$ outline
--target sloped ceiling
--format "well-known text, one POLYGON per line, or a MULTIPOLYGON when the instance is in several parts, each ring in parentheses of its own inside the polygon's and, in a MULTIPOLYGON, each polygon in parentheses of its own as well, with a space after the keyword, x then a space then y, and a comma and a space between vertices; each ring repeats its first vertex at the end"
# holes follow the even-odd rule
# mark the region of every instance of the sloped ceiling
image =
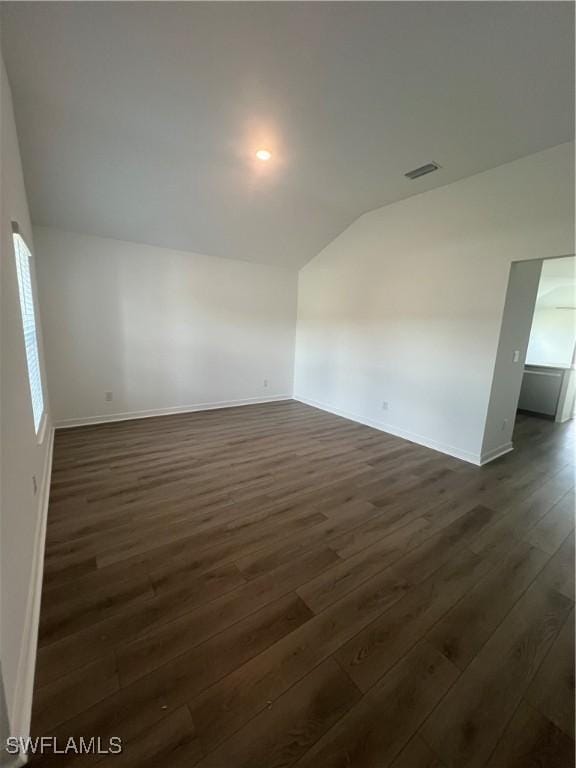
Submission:
POLYGON ((2 4, 3 50, 12 87, 32 216, 36 224, 208 254, 300 267, 363 212, 570 140, 573 136, 573 4, 550 2, 262 3, 6 2, 2 4), (406 180, 404 172, 432 160, 443 168, 417 181, 406 180), (265 165, 253 157, 258 148, 269 148, 273 158, 265 165))

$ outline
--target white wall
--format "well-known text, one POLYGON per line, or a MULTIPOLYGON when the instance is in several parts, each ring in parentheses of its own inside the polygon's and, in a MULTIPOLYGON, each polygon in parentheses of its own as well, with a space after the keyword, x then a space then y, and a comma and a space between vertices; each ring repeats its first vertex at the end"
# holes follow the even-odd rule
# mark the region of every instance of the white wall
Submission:
POLYGON ((212 257, 42 228, 35 229, 40 297, 43 312, 47 367, 55 423, 64 424, 146 413, 292 396, 297 273, 278 267, 212 257), (113 402, 105 402, 105 392, 113 392, 113 402))
POLYGON ((562 145, 368 213, 355 222, 300 271, 295 382, 296 397, 472 461, 480 461, 508 277, 512 261, 573 253, 573 145, 562 145), (388 410, 382 410, 382 401, 388 401, 388 410))
MULTIPOLYGON (((48 494, 52 431, 49 419, 40 444, 35 435, 25 354, 12 237, 11 220, 16 221, 26 241, 33 248, 32 234, 23 179, 9 86, 5 70, 0 56, 0 383, 0 656, 9 718, 13 734, 26 735, 29 724, 36 644, 43 548, 43 531, 48 494), (37 479, 38 489, 36 495, 33 488, 33 475, 37 479)), ((40 325, 40 314, 36 306, 36 318, 40 325)), ((40 328, 40 352, 43 348, 40 328)))
POLYGON ((576 399, 576 370, 573 369, 564 371, 562 386, 560 393, 555 421, 561 423, 574 418, 576 399))
POLYGON ((569 367, 572 363, 576 341, 576 312, 570 309, 546 308, 537 308, 533 318, 526 364, 559 367, 569 367))
POLYGON ((524 365, 530 334, 530 330, 542 267, 542 260, 515 262, 511 267, 506 294, 503 314, 482 448, 482 457, 493 458, 512 449, 512 437, 518 402, 524 371, 524 365))

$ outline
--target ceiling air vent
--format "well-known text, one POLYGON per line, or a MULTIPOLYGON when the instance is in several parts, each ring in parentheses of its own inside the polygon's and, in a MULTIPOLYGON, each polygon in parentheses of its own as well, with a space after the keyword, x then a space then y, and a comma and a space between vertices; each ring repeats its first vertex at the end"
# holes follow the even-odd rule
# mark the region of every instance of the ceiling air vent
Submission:
POLYGON ((436 162, 430 162, 406 173, 405 176, 410 179, 413 180, 432 172, 441 167, 436 162))

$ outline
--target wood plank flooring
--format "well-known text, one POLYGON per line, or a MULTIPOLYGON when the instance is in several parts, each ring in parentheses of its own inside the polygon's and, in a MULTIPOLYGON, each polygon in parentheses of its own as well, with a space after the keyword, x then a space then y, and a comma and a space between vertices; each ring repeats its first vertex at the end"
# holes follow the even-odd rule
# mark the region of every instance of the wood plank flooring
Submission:
POLYGON ((295 402, 278 403, 65 430, 56 434, 33 715, 33 734, 58 736, 60 748, 69 737, 122 737, 122 755, 49 754, 32 760, 32 765, 154 768, 158 766, 212 768, 481 768, 567 768, 574 763, 574 427, 520 415, 515 429, 515 452, 480 468, 295 402))

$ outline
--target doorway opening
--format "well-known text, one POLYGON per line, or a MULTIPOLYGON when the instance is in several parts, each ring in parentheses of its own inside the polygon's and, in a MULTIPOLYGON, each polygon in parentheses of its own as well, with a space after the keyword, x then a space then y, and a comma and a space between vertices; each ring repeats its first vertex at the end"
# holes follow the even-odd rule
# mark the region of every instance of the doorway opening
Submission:
POLYGON ((562 423, 574 418, 576 391, 576 372, 575 368, 576 350, 576 257, 571 257, 543 260, 527 349, 517 411, 528 416, 547 419, 562 423))
POLYGON ((562 422, 573 419, 576 390, 576 372, 574 367, 576 338, 576 260, 573 254, 561 257, 513 262, 510 270, 483 438, 480 463, 487 463, 512 450, 514 430, 528 419, 533 425, 528 431, 533 432, 538 423, 545 425, 544 420, 562 422))

